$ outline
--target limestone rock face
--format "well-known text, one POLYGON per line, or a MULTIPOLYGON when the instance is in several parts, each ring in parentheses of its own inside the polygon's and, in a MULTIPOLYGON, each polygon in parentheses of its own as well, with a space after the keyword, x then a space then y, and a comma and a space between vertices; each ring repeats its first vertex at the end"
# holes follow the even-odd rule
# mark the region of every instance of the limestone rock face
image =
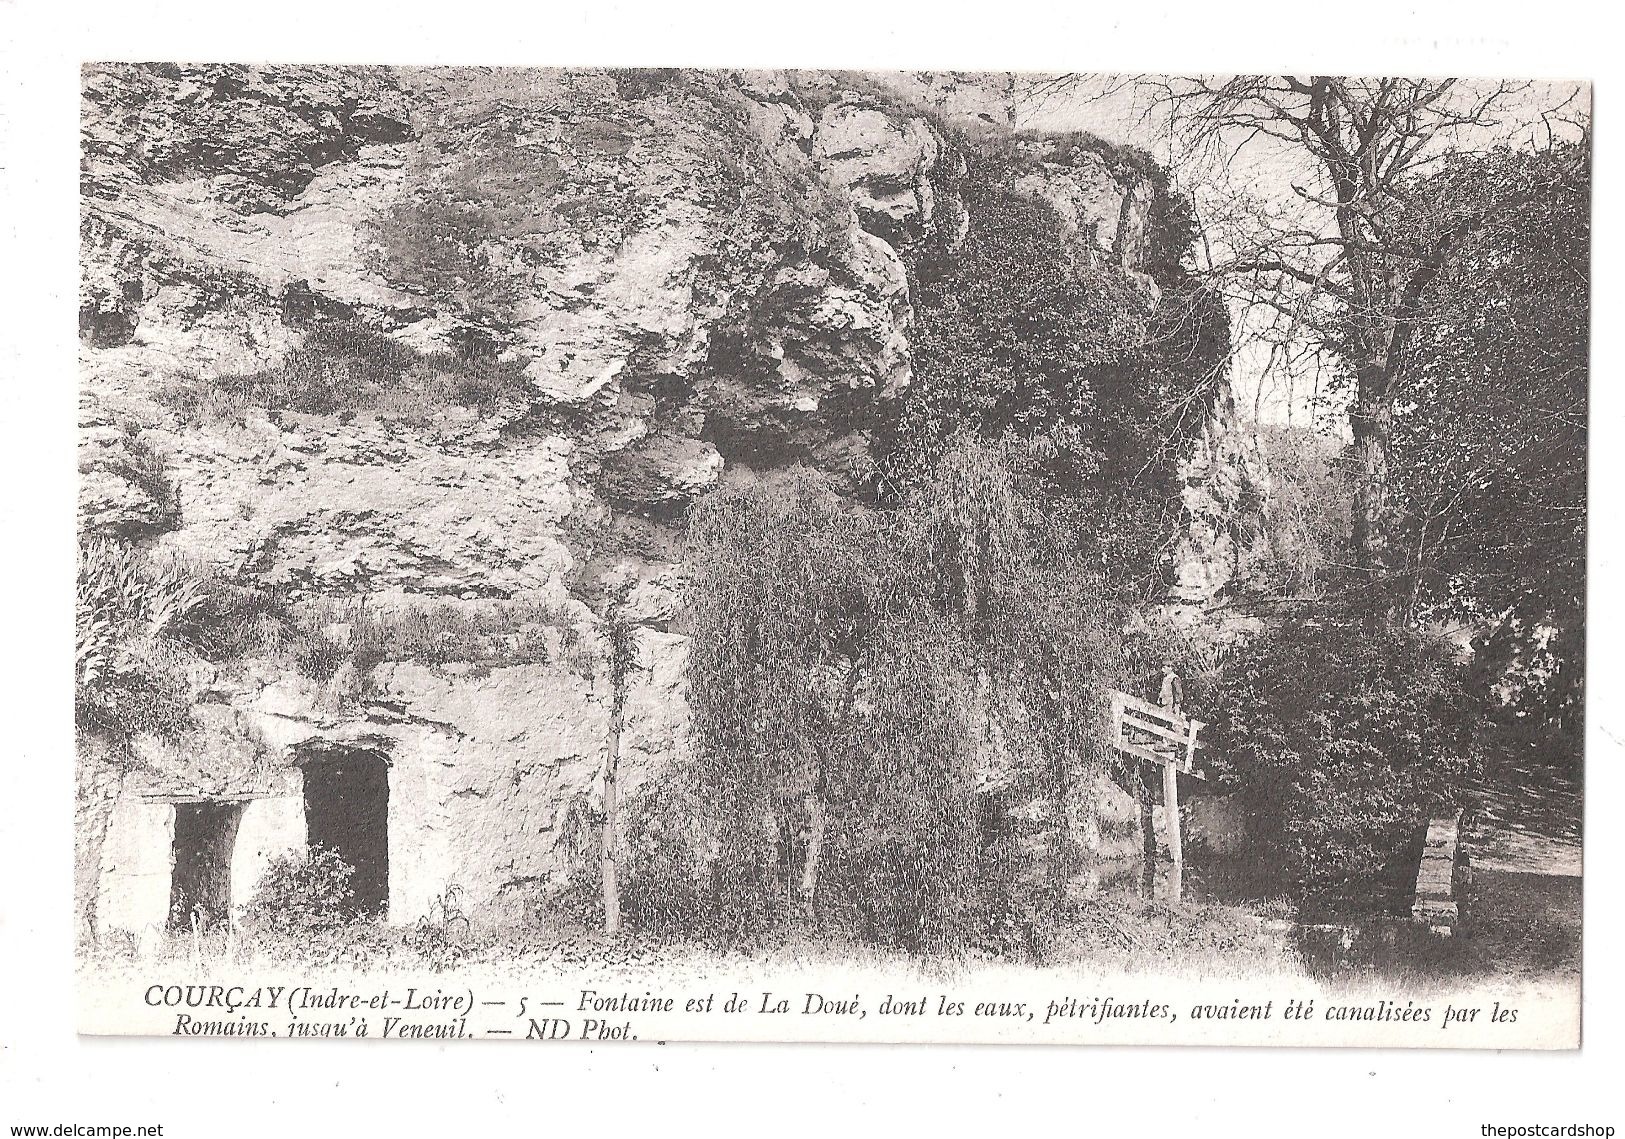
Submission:
POLYGON ((89 342, 103 347, 129 342, 146 311, 169 311, 172 325, 192 325, 231 298, 243 299, 256 272, 238 273, 232 256, 216 256, 232 227, 252 237, 257 226, 233 219, 284 212, 324 168, 356 158, 363 148, 403 142, 414 135, 404 95, 391 73, 383 69, 265 68, 237 66, 97 65, 85 68, 83 90, 81 190, 87 204, 82 219, 82 240, 98 254, 86 257, 81 294, 81 328, 89 342))
MULTIPOLYGON (((368 677, 364 695, 340 701, 332 688, 262 668, 222 671, 205 684, 210 702, 198 706, 199 729, 175 744, 139 736, 124 799, 135 805, 199 799, 267 805, 264 840, 273 848, 300 846, 305 768, 331 756, 360 750, 385 756, 389 764, 390 920, 409 922, 423 916, 453 887, 475 917, 523 917, 526 905, 570 886, 574 875, 597 860, 596 821, 602 809, 603 752, 609 721, 609 677, 591 672, 592 653, 568 660, 476 670, 465 667, 434 669, 412 662, 384 663, 368 677)), ((620 794, 634 798, 652 776, 681 755, 686 739, 683 638, 647 629, 637 634, 637 666, 628 679, 618 778, 620 794)), ((109 858, 126 849, 107 871, 117 883, 153 861, 116 819, 109 858)), ((255 883, 232 880, 232 891, 246 901, 255 883)), ((134 824, 151 812, 133 808, 123 813, 134 824)))
POLYGON ((201 176, 222 180, 221 196, 247 207, 277 207, 308 185, 318 167, 355 155, 363 145, 403 141, 413 136, 408 108, 400 87, 389 70, 376 68, 260 67, 229 65, 100 65, 88 66, 84 77, 85 189, 96 192, 128 178, 151 183, 178 182, 201 176))
POLYGON ((830 184, 847 192, 866 230, 888 236, 919 235, 933 222, 935 210, 934 192, 928 174, 943 158, 943 143, 923 117, 897 121, 882 109, 834 102, 821 113, 815 138, 815 157, 830 184))
POLYGON ((185 524, 162 541, 201 559, 228 555, 267 584, 289 585, 312 594, 361 594, 377 591, 464 596, 534 595, 564 601, 563 575, 574 563, 560 536, 560 524, 575 505, 568 479, 571 443, 559 437, 544 437, 523 448, 501 445, 476 424, 450 424, 436 437, 379 418, 342 424, 321 417, 252 415, 243 427, 204 439, 190 431, 157 432, 172 448, 185 524))
POLYGON ((610 497, 628 509, 679 507, 713 484, 719 453, 862 467, 866 440, 848 425, 881 420, 909 383, 907 275, 885 232, 929 226, 934 202, 927 172, 945 146, 926 122, 840 101, 810 107, 779 79, 703 74, 626 99, 609 73, 122 67, 94 73, 86 82, 83 320, 88 388, 143 396, 173 379, 246 373, 276 363, 313 318, 355 316, 422 350, 459 350, 472 343, 522 362, 535 389, 531 413, 567 419, 571 475, 580 484, 610 483, 610 497), (453 253, 434 246, 426 232, 457 207, 476 218, 453 253), (482 193, 515 196, 510 211, 479 211, 482 193))
POLYGON ((1108 261, 1134 279, 1155 302, 1159 289, 1145 269, 1146 250, 1145 239, 1155 190, 1146 174, 1110 157, 1110 152, 1085 147, 1063 137, 1023 139, 1016 146, 1035 166, 1016 180, 1017 188, 1047 200, 1061 218, 1063 236, 1076 255, 1108 261))
MULTIPOLYGON (((1265 523, 1270 492, 1269 474, 1256 438, 1241 426, 1229 385, 1221 382, 1209 393, 1197 432, 1180 463, 1180 519, 1165 566, 1170 611, 1183 623, 1200 620, 1205 606, 1227 595, 1255 585, 1271 551, 1265 523)), ((1137 283, 1151 303, 1158 301, 1160 289, 1145 268, 1153 189, 1147 177, 1101 151, 1079 146, 1064 137, 1023 140, 1017 144, 1035 165, 1016 179, 1017 188, 1046 200, 1061 217, 1063 238, 1078 257, 1106 259, 1137 283)))
POLYGON ((958 71, 910 71, 878 74, 875 79, 932 108, 947 118, 1006 128, 1015 127, 1018 116, 1018 80, 1014 74, 958 71))
POLYGON ((116 423, 91 399, 82 406, 79 451, 79 513, 86 533, 136 539, 164 529, 175 521, 177 510, 175 490, 165 473, 165 457, 155 450, 148 436, 135 423, 116 423))
POLYGON ((1225 592, 1254 582, 1271 550, 1265 524, 1270 491, 1269 475, 1256 439, 1241 427, 1229 391, 1220 392, 1193 448, 1182 464, 1181 523, 1170 558, 1170 602, 1176 606, 1201 606, 1225 592))
MULTIPOLYGON (((794 72, 653 72, 144 65, 94 65, 84 74, 81 325, 82 528, 144 539, 239 581, 278 588, 294 599, 456 607, 516 601, 554 614, 547 636, 584 645, 585 660, 512 663, 387 660, 316 683, 269 657, 197 679, 198 704, 212 709, 187 761, 144 743, 157 776, 127 794, 271 797, 281 803, 253 813, 263 849, 295 844, 300 763, 311 747, 367 746, 391 757, 391 819, 416 837, 391 866, 392 917, 413 921, 451 883, 482 907, 563 883, 589 859, 609 722, 599 646, 605 592, 623 586, 642 649, 627 708, 621 787, 628 795, 687 747, 683 638, 667 630, 681 571, 681 511, 729 474, 810 462, 852 488, 872 477, 871 432, 894 415, 912 380, 910 285, 902 254, 929 236, 963 237, 966 213, 954 190, 966 162, 948 120, 974 131, 1008 128, 1014 105, 1010 78, 941 72, 862 77, 794 72), (340 415, 257 408, 189 419, 177 399, 274 368, 321 321, 358 323, 436 359, 495 359, 523 375, 523 390, 486 409, 380 403, 340 415)), ((1137 177, 1084 152, 1045 152, 1028 188, 1060 210, 1075 252, 1140 271, 1147 196, 1137 177)), ((1194 459, 1175 585, 1193 600, 1227 587, 1235 509, 1257 480, 1221 416, 1194 459)))

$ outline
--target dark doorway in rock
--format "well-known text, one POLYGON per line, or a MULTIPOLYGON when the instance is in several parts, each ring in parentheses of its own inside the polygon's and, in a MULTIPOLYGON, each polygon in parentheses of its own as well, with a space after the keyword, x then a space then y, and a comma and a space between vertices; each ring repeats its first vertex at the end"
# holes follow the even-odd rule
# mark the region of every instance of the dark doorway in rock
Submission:
POLYGON ((243 808, 241 803, 192 802, 175 804, 175 811, 169 925, 172 930, 208 929, 225 922, 230 914, 230 863, 243 808))
POLYGON ((340 751, 313 760, 303 765, 304 799, 308 846, 331 851, 353 868, 351 911, 355 916, 387 916, 389 869, 388 815, 388 763, 382 754, 370 750, 340 751))

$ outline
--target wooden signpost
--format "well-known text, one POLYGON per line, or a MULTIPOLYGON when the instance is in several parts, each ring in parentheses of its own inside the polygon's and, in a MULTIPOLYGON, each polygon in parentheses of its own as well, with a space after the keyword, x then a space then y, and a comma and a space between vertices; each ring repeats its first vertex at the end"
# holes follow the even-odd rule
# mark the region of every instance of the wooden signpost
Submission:
MULTIPOLYGON (((1196 752, 1205 746, 1197 737, 1203 722, 1181 716, 1178 712, 1115 690, 1111 695, 1111 743, 1116 749, 1141 761, 1160 765, 1162 769, 1165 824, 1172 865, 1169 893, 1176 902, 1182 895, 1182 839, 1178 797, 1177 775, 1183 773, 1202 780, 1205 776, 1196 766, 1196 752)), ((1149 828, 1149 818, 1142 821, 1149 828)))

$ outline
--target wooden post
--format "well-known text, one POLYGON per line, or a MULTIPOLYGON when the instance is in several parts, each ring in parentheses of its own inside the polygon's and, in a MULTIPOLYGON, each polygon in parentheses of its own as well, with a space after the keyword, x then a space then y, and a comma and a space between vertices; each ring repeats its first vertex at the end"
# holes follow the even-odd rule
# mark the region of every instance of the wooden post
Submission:
POLYGON ((1154 897, 1157 851, 1153 812, 1153 796, 1150 774, 1144 764, 1135 764, 1136 797, 1138 802, 1142 842, 1142 891, 1147 898, 1154 897))
POLYGON ((1170 893, 1171 900, 1177 902, 1182 900, 1182 840, 1179 808, 1176 764, 1167 761, 1163 766, 1163 795, 1167 838, 1171 856, 1170 893))

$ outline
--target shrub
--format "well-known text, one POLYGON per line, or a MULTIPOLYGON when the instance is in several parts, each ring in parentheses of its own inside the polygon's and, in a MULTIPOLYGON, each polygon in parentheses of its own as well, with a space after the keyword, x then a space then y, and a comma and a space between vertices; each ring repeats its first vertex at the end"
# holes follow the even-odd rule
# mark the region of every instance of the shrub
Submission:
POLYGON ((529 601, 448 602, 386 608, 370 606, 358 598, 317 598, 297 602, 285 587, 241 582, 216 574, 202 579, 200 600, 177 631, 177 638, 207 660, 218 663, 257 657, 288 659, 301 674, 323 683, 331 679, 348 662, 363 674, 385 661, 412 661, 432 667, 455 663, 486 666, 563 662, 580 667, 583 648, 578 630, 553 605, 529 601))
POLYGON ((231 651, 249 655, 285 656, 304 675, 325 684, 348 662, 363 676, 381 663, 412 661, 432 668, 457 663, 483 669, 532 663, 563 663, 578 670, 586 667, 579 631, 554 607, 544 603, 517 601, 407 606, 388 608, 369 606, 362 599, 323 598, 294 603, 279 592, 232 587, 223 592, 222 610, 238 610, 256 623, 257 630, 227 640, 231 651))
MULTIPOLYGON (((127 420, 120 425, 122 434, 116 442, 104 448, 98 448, 80 459, 80 474, 102 471, 129 482, 146 495, 153 505, 153 511, 138 519, 122 519, 111 527, 126 537, 135 537, 147 532, 168 530, 178 522, 180 515, 178 491, 169 474, 166 458, 136 423, 127 420)), ((88 524, 100 527, 107 526, 103 519, 87 519, 88 524)))
POLYGON ((1344 905, 1371 900, 1428 817, 1456 808, 1476 762, 1473 727, 1482 712, 1479 701, 1470 695, 1466 671, 1441 641, 1400 629, 1372 631, 1351 623, 1291 623, 1249 644, 1228 661, 1211 694, 1210 773, 1246 796, 1260 837, 1278 856, 1302 900, 1317 904, 1344 905))
POLYGON ((610 68, 610 75, 617 88, 617 92, 622 98, 635 101, 660 93, 680 78, 681 71, 676 68, 610 68))
POLYGON ((345 924, 354 917, 353 894, 349 884, 355 869, 334 852, 316 846, 304 854, 283 854, 269 864, 242 916, 242 923, 251 930, 277 935, 294 935, 324 932, 345 924))
POLYGON ((296 638, 297 633, 292 615, 292 601, 286 588, 239 582, 217 571, 202 577, 200 602, 180 631, 181 639, 206 660, 219 663, 279 653, 296 638))
POLYGON ((1044 435, 1088 471, 1099 467, 1099 446, 1089 435, 1097 417, 1097 375, 1137 347, 1143 335, 1144 306, 1126 279, 1107 270, 1091 273, 1071 261, 1060 238, 1061 219, 1046 201, 1014 191, 996 172, 982 171, 962 187, 971 218, 969 232, 958 247, 929 250, 913 258, 911 292, 916 308, 916 386, 910 389, 903 432, 929 466, 951 435, 968 427, 991 437, 1044 435))
MULTIPOLYGON (((723 875, 727 869, 706 855, 718 848, 715 818, 719 788, 706 793, 698 767, 685 767, 667 774, 659 783, 658 793, 634 797, 625 804, 623 818, 626 854, 621 906, 630 927, 660 936, 698 932, 697 918, 728 914, 731 908, 723 875)), ((708 932, 725 937, 743 931, 737 922, 732 929, 725 922, 711 921, 708 932)), ((598 901, 596 887, 579 891, 580 895, 598 901)), ((594 915, 589 920, 601 924, 601 915, 594 915)))

